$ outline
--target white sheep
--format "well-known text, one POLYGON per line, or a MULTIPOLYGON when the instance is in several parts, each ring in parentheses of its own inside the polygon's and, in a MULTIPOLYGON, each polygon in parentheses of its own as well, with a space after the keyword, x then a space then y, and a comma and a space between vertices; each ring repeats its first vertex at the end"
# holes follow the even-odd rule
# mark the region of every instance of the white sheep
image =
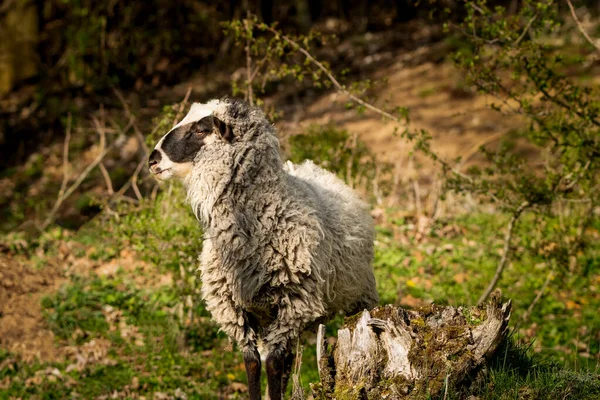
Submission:
POLYGON ((374 228, 367 206, 338 178, 308 161, 299 166, 282 162, 275 130, 262 111, 240 100, 214 100, 204 104, 193 104, 187 116, 159 141, 149 159, 150 171, 160 179, 178 178, 184 183, 193 211, 203 227, 204 237, 201 264, 202 296, 214 319, 228 336, 237 342, 243 353, 248 379, 250 399, 261 399, 260 378, 261 362, 257 347, 260 340, 267 353, 266 364, 270 400, 279 400, 285 392, 293 358, 292 345, 302 332, 338 312, 351 313, 376 306, 378 299, 372 267, 374 228))

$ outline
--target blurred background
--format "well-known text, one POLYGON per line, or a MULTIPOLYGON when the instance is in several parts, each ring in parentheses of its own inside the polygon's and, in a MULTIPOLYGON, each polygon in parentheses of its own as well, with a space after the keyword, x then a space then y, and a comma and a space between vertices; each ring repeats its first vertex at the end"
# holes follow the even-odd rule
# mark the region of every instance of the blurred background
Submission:
MULTIPOLYGON (((308 158, 339 175, 371 204, 378 231, 374 264, 381 301, 412 309, 429 304, 472 305, 483 302, 495 287, 513 301, 510 339, 492 365, 489 376, 453 393, 450 398, 598 398, 600 394, 600 111, 600 3, 596 0, 520 0, 240 1, 2 0, 0 10, 0 398, 67 398, 226 399, 247 398, 243 359, 212 322, 199 297, 200 282, 195 278, 202 231, 185 202, 185 193, 177 183, 159 184, 147 171, 148 150, 185 115, 191 104, 225 96, 243 98, 262 108, 277 127, 284 157, 298 163, 308 158)), ((311 398, 309 383, 318 381, 313 336, 304 340, 301 383, 307 398, 311 398)), ((344 320, 340 317, 327 326, 332 337, 344 320)))

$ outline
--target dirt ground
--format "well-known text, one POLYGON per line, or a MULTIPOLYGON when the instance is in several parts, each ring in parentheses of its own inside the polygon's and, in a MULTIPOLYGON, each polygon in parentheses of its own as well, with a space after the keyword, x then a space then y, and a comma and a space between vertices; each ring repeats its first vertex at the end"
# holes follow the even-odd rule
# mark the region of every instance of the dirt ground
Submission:
POLYGON ((37 358, 42 361, 51 361, 59 359, 63 356, 62 351, 54 345, 54 334, 47 327, 40 303, 41 299, 46 295, 53 292, 65 281, 63 273, 55 264, 48 263, 41 268, 37 268, 24 264, 24 262, 5 255, 0 255, 0 347, 9 351, 20 355, 26 361, 31 361, 37 358))
POLYGON ((42 310, 41 299, 55 292, 62 284, 66 283, 70 275, 86 276, 92 274, 100 276, 113 276, 120 270, 131 276, 132 281, 140 287, 156 287, 172 284, 173 277, 168 273, 159 273, 134 252, 129 250, 124 250, 115 258, 107 262, 95 261, 86 256, 82 257, 74 257, 69 244, 60 245, 60 256, 54 259, 49 257, 44 258, 44 265, 38 268, 31 265, 31 261, 13 258, 9 255, 0 254, 0 347, 20 356, 23 361, 31 362, 37 359, 42 362, 49 361, 57 361, 79 350, 63 345, 55 340, 54 334, 48 327, 42 310))

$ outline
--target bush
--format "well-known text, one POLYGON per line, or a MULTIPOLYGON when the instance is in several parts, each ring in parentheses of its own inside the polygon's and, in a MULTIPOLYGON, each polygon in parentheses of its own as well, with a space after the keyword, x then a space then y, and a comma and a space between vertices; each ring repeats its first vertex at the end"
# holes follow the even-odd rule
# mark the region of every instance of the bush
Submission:
POLYGON ((60 86, 84 85, 93 89, 117 82, 121 87, 129 87, 138 79, 156 84, 166 80, 181 79, 180 72, 193 61, 205 61, 214 59, 214 44, 221 36, 216 9, 208 4, 193 1, 173 2, 162 0, 139 2, 115 2, 80 0, 50 1, 44 5, 44 21, 42 45, 42 62, 50 66, 49 72, 60 86))

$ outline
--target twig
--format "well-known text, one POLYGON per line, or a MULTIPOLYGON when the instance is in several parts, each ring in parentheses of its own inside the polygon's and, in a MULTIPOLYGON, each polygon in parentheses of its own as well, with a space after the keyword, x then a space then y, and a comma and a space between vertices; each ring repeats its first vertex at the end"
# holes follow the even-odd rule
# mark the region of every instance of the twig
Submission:
MULTIPOLYGON (((101 124, 95 119, 94 122, 97 128, 98 132, 100 136, 100 148, 105 148, 106 142, 106 131, 104 107, 101 105, 101 115, 103 123, 101 124)), ((111 179, 102 161, 99 164, 99 168, 102 174, 107 186, 107 190, 110 196, 114 193, 111 179)))
POLYGON ((116 87, 112 87, 112 89, 115 94, 119 100, 123 107, 127 115, 133 115, 124 97, 116 87))
MULTIPOLYGON (((114 197, 118 197, 123 196, 126 191, 131 187, 133 189, 137 199, 141 201, 143 197, 137 185, 137 180, 139 175, 142 170, 142 168, 146 163, 146 159, 142 158, 136 167, 135 171, 126 183, 120 188, 118 192, 115 193, 114 197)), ((136 200, 130 199, 134 201, 136 200)))
MULTIPOLYGON (((589 167, 592 161, 588 160, 576 178, 574 179, 562 189, 563 193, 571 189, 576 185, 579 180, 585 173, 589 167)), ((557 184, 557 188, 558 190, 558 186, 557 184)))
MULTIPOLYGON (((144 137, 139 128, 135 122, 136 118, 133 114, 126 101, 124 97, 117 88, 113 87, 113 91, 119 100, 125 112, 129 119, 129 121, 125 129, 120 133, 124 134, 128 130, 130 126, 133 127, 134 131, 139 142, 145 154, 144 158, 148 156, 149 152, 145 142, 144 137)), ((191 86, 188 90, 188 94, 191 90, 191 86)))
MULTIPOLYGON (((571 111, 578 115, 581 118, 585 120, 589 118, 589 122, 596 126, 600 127, 600 121, 595 119, 590 116, 589 117, 584 114, 580 111, 573 108, 566 103, 556 97, 553 96, 536 81, 534 81, 537 87, 544 96, 548 100, 560 106, 567 111, 571 111)), ((531 73, 528 69, 528 73, 532 74, 531 73)))
POLYGON ((383 198, 379 185, 380 178, 381 172, 381 168, 379 163, 375 163, 375 174, 372 185, 373 185, 373 193, 376 199, 377 204, 380 205, 383 203, 383 198))
POLYGON ((355 187, 355 181, 353 175, 353 167, 355 155, 357 147, 358 133, 355 132, 352 137, 352 141, 349 145, 351 152, 350 156, 347 162, 346 169, 347 167, 346 176, 346 181, 350 187, 355 187))
POLYGON ((502 273, 509 261, 510 250, 510 246, 515 225, 522 213, 531 204, 527 201, 524 201, 514 212, 509 222, 504 241, 503 253, 493 278, 484 292, 477 301, 477 305, 480 305, 485 302, 491 293, 495 288, 500 278, 502 273))
POLYGON ((280 37, 302 54, 312 63, 318 67, 327 77, 338 91, 343 93, 349 97, 353 101, 378 114, 388 119, 406 126, 406 124, 401 122, 399 118, 361 99, 350 92, 342 85, 339 82, 324 65, 313 57, 309 52, 294 41, 270 26, 266 26, 265 29, 272 33, 277 37, 280 37))
POLYGON ((252 83, 252 63, 250 43, 250 39, 249 35, 250 33, 250 29, 248 25, 250 17, 250 12, 251 11, 247 10, 247 16, 244 21, 244 25, 246 32, 246 44, 245 48, 246 58, 246 69, 247 79, 246 83, 247 87, 247 96, 249 104, 252 106, 254 105, 252 83))
POLYGON ((100 170, 104 178, 107 188, 107 190, 109 194, 110 195, 114 194, 114 192, 112 182, 109 174, 105 167, 103 162, 102 161, 99 165, 100 170))
POLYGON ((265 63, 268 59, 269 58, 269 54, 266 54, 257 64, 256 62, 256 66, 251 74, 250 79, 251 80, 253 81, 260 70, 265 63))
POLYGON ((520 327, 529 317, 535 306, 541 298, 553 276, 553 272, 551 270, 548 274, 546 279, 544 283, 534 299, 519 321, 515 326, 512 332, 517 332, 520 327))
POLYGON ((415 208, 417 219, 422 216, 422 211, 420 197, 421 199, 420 190, 420 186, 418 180, 418 178, 413 178, 412 181, 413 190, 414 194, 415 208))
MULTIPOLYGON (((397 117, 361 99, 349 91, 342 85, 339 82, 325 66, 311 55, 309 52, 293 40, 273 28, 269 26, 265 26, 264 29, 281 38, 302 54, 312 63, 318 67, 327 77, 337 91, 342 93, 349 97, 353 101, 378 114, 385 118, 403 126, 407 128, 407 123, 402 121, 397 117)), ((446 162, 436 155, 436 160, 446 169, 456 175, 472 183, 473 182, 472 178, 453 168, 446 162)))
POLYGON ((134 192, 138 200, 138 201, 142 201, 143 197, 137 185, 137 180, 142 168, 146 163, 146 161, 144 157, 138 164, 135 171, 131 178, 131 185, 134 192))
POLYGON ((150 197, 151 201, 155 202, 154 201, 156 200, 158 191, 159 189, 159 185, 157 184, 153 186, 150 197))
POLYGON ((491 135, 483 139, 474 145, 467 151, 465 156, 462 157, 459 163, 455 168, 459 172, 462 168, 471 157, 478 152, 481 147, 485 145, 495 141, 503 136, 506 133, 502 131, 491 135))
POLYGON ((296 346, 296 356, 294 362, 293 370, 292 375, 292 385, 293 383, 292 391, 292 395, 290 400, 298 400, 305 399, 304 392, 300 380, 300 376, 302 361, 303 348, 300 344, 300 340, 298 340, 296 346))
POLYGON ((191 94, 192 88, 190 85, 183 100, 180 104, 180 105, 175 117, 173 127, 176 126, 183 111, 191 94))
POLYGON ((567 3, 569 7, 574 20, 577 25, 578 29, 591 45, 596 48, 596 50, 600 52, 600 46, 595 43, 593 39, 589 36, 583 27, 577 16, 574 8, 570 0, 565 0, 567 3))
POLYGON ((448 373, 445 378, 444 383, 444 388, 445 386, 443 400, 447 400, 449 378, 450 374, 448 373))
MULTIPOLYGON (((133 115, 129 115, 125 114, 127 115, 129 119, 127 123, 124 128, 121 128, 112 118, 108 117, 108 122, 112 125, 114 129, 113 131, 123 135, 125 135, 134 124, 135 120, 135 118, 133 115)), ((107 132, 109 131, 107 128, 107 132)))
POLYGON ((63 147, 63 178, 59 192, 58 197, 62 197, 66 188, 68 182, 69 174, 68 176, 69 159, 68 161, 69 155, 69 147, 71 134, 72 124, 72 116, 69 112, 67 122, 66 133, 64 142, 63 147))
POLYGON ((63 193, 59 195, 54 205, 43 224, 41 225, 40 230, 44 230, 53 222, 58 210, 62 204, 81 184, 93 169, 97 166, 113 147, 114 143, 106 149, 104 137, 104 132, 97 119, 93 117, 96 127, 101 135, 101 141, 100 150, 98 155, 91 164, 89 164, 70 187, 63 193))
POLYGON ((529 21, 522 33, 515 42, 514 44, 515 46, 519 44, 529 30, 532 24, 537 18, 538 14, 535 14, 529 21))

